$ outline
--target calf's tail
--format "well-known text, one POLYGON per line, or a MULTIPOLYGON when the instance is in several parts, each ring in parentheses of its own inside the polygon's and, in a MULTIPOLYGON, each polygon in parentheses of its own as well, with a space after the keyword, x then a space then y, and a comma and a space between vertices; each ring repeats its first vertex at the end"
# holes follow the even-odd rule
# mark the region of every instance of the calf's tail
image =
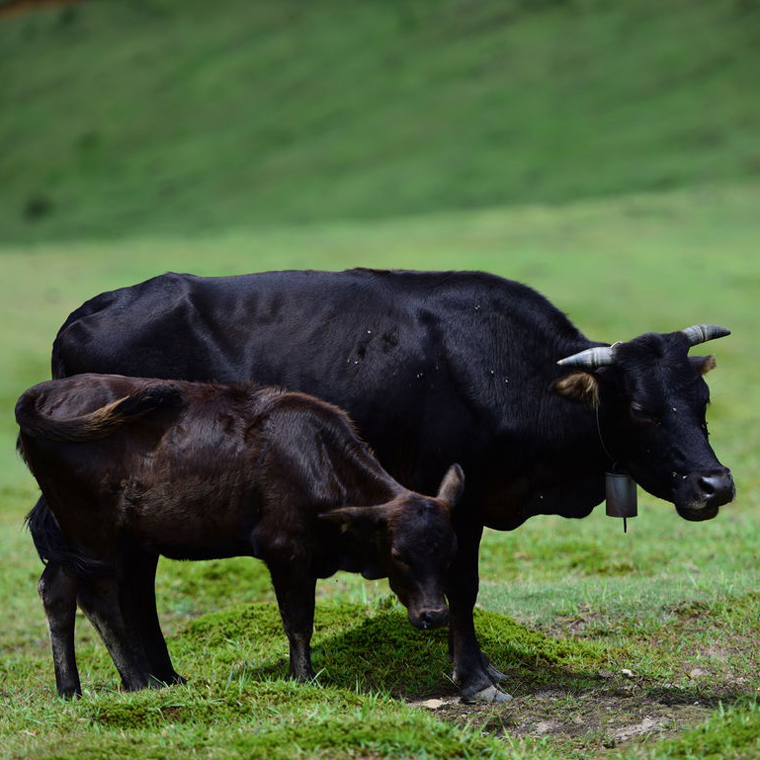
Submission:
POLYGON ((147 413, 161 406, 178 406, 181 402, 181 391, 177 386, 166 384, 144 387, 129 395, 114 401, 88 414, 66 419, 53 418, 40 412, 39 405, 45 391, 38 389, 31 389, 22 395, 16 406, 16 419, 24 435, 64 441, 90 441, 106 437, 121 427, 138 419, 147 413))
MULTIPOLYGON (((135 420, 152 410, 165 405, 175 406, 181 402, 180 389, 173 385, 164 384, 145 388, 102 407, 88 414, 68 419, 53 419, 39 411, 39 406, 44 390, 32 389, 23 394, 16 407, 16 418, 25 436, 40 436, 53 440, 82 441, 93 440, 105 437, 118 428, 135 420)), ((113 567, 108 563, 91 557, 70 545, 63 536, 59 525, 44 496, 41 496, 37 503, 25 518, 41 561, 59 566, 71 577, 94 578, 113 574, 113 567)), ((20 436, 17 444, 19 451, 24 457, 23 442, 20 436)))
POLYGON ((35 506, 26 517, 25 522, 31 534, 37 553, 44 564, 59 565, 69 577, 93 579, 113 575, 113 567, 110 563, 94 558, 70 545, 64 537, 57 521, 44 496, 41 496, 35 506))

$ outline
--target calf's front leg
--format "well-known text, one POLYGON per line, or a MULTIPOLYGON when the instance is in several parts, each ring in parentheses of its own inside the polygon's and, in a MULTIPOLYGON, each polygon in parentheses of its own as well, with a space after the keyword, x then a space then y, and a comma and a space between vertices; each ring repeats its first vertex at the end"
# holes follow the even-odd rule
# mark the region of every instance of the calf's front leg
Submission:
POLYGON ((311 662, 310 644, 313 631, 316 577, 284 564, 270 564, 269 568, 275 590, 281 616, 290 647, 290 676, 301 683, 314 679, 315 675, 311 662))

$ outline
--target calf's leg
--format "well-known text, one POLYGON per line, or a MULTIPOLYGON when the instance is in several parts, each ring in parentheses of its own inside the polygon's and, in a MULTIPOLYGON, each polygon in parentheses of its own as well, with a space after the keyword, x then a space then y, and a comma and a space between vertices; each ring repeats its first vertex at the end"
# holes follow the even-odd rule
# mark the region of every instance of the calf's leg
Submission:
POLYGON ((43 604, 49 629, 57 689, 60 696, 65 697, 81 696, 81 686, 75 657, 75 621, 78 581, 65 573, 60 565, 51 562, 46 566, 38 583, 38 591, 43 604))
POLYGON ((290 644, 290 676, 298 681, 305 682, 314 678, 315 674, 311 662, 310 643, 313 631, 316 578, 282 564, 269 567, 279 606, 284 628, 290 644))
POLYGON ((460 685, 462 700, 469 702, 479 701, 502 702, 512 698, 495 685, 504 677, 502 673, 492 666, 481 650, 474 629, 473 613, 478 591, 478 550, 483 528, 467 526, 457 531, 458 545, 457 553, 449 571, 447 589, 450 611, 449 633, 450 639, 450 650, 454 663, 454 678, 460 685))
POLYGON ((128 628, 123 619, 119 596, 119 584, 116 578, 100 578, 95 580, 81 580, 79 591, 79 603, 86 615, 98 631, 121 677, 124 690, 134 691, 151 686, 155 687, 164 685, 151 676, 149 664, 143 650, 141 641, 136 641, 129 634, 128 628))

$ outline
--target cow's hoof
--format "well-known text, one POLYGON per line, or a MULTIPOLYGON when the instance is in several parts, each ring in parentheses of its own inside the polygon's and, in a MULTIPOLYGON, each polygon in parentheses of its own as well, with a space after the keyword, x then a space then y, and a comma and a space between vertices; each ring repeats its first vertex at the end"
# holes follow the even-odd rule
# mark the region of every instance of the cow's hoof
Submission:
POLYGON ((481 703, 502 703, 510 701, 514 698, 494 685, 491 685, 469 697, 462 697, 462 701, 468 704, 481 703))

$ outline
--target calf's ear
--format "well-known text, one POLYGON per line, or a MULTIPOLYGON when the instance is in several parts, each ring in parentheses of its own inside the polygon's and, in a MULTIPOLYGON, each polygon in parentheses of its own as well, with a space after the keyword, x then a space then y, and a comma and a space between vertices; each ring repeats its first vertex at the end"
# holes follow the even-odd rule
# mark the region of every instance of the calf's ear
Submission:
POLYGON ((366 534, 372 533, 387 524, 387 512, 381 505, 371 507, 345 507, 337 508, 319 515, 320 518, 338 524, 342 532, 349 531, 366 534))
POLYGON ((693 356, 689 356, 689 361, 692 367, 698 371, 702 375, 703 375, 715 368, 717 363, 715 357, 712 355, 703 357, 693 356))
POLYGON ((445 503, 452 509, 461 497, 464 490, 465 481, 463 471, 460 465, 455 463, 449 469, 444 477, 438 492, 437 498, 445 503))
POLYGON ((593 409, 599 406, 599 376, 592 372, 579 371, 571 373, 559 378, 553 382, 551 389, 554 393, 572 400, 584 403, 593 409))

